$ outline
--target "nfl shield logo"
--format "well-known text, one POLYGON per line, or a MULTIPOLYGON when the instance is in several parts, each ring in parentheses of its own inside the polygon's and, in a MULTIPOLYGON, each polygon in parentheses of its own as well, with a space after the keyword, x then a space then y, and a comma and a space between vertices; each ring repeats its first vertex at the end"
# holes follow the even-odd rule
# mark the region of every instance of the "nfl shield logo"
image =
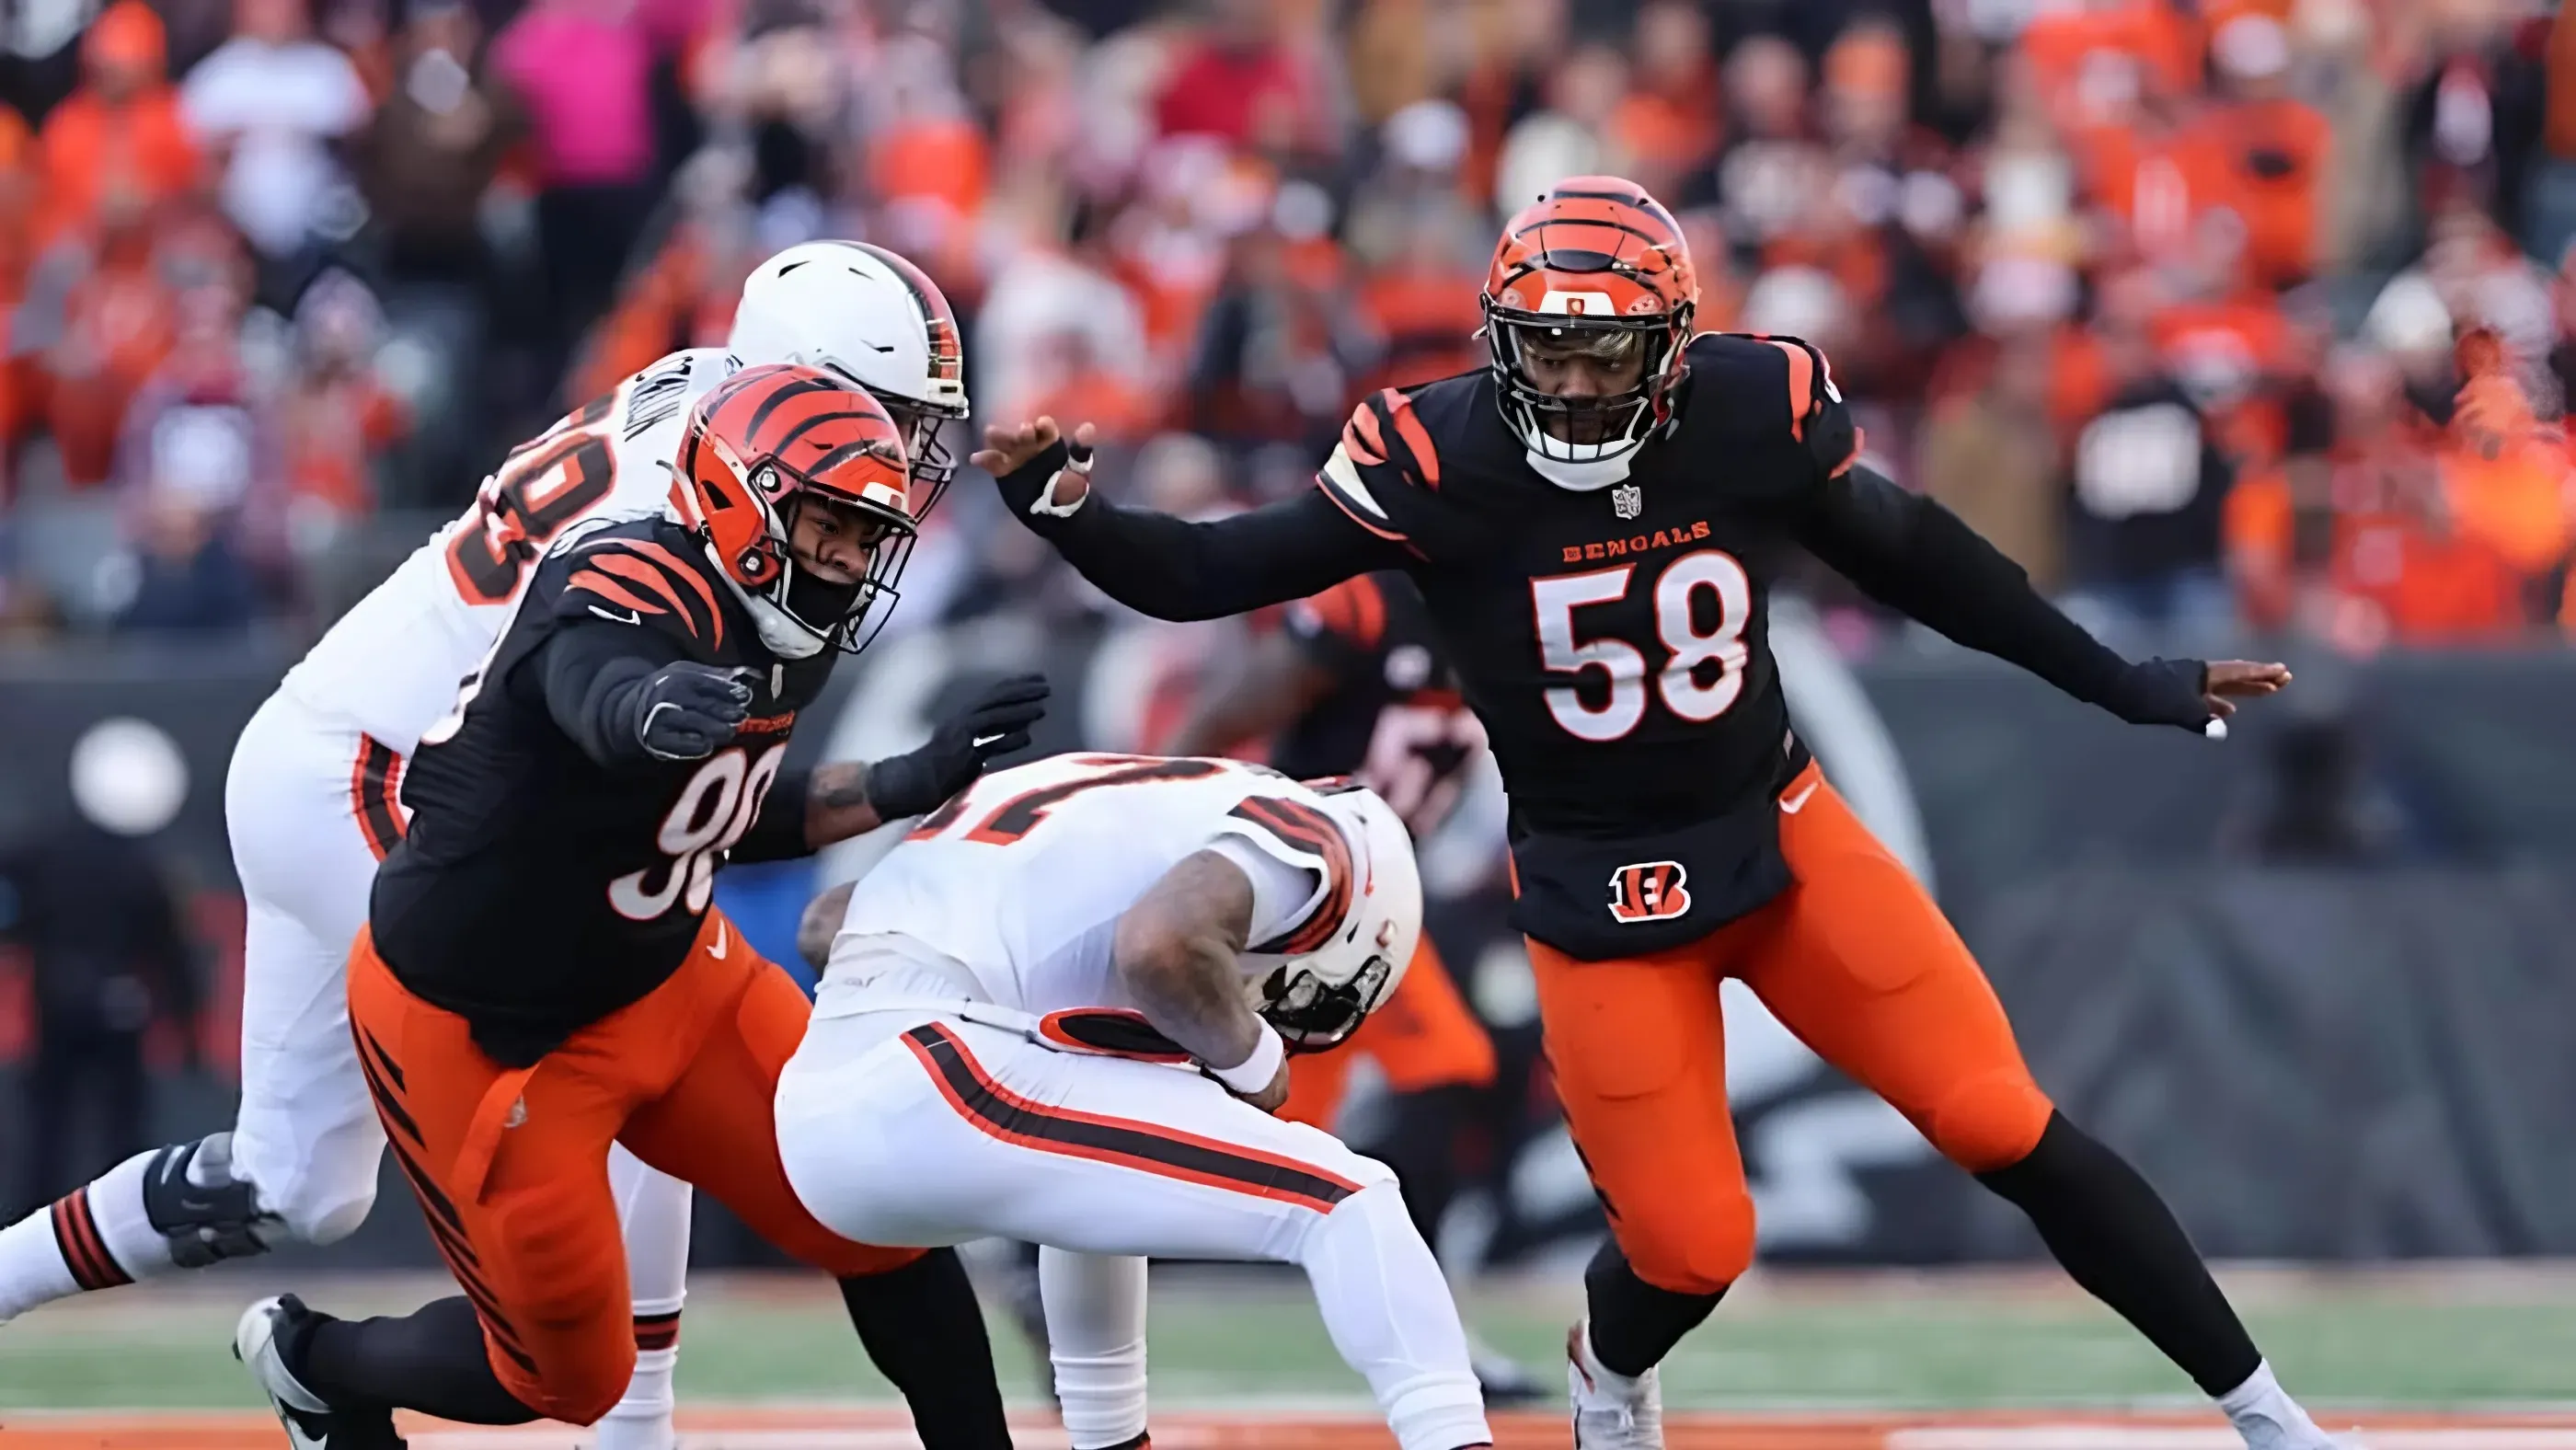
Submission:
POLYGON ((1633 520, 1642 513, 1642 492, 1640 486, 1633 484, 1622 484, 1614 487, 1611 492, 1611 499, 1615 515, 1622 520, 1633 520))

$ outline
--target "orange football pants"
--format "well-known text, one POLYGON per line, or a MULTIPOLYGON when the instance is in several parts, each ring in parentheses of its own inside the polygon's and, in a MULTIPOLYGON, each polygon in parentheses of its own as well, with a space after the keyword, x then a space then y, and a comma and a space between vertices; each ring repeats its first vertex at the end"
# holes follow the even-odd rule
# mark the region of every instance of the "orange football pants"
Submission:
POLYGON ((1529 943, 1550 1063, 1572 1136, 1604 1201, 1613 1233, 1634 1270, 1648 1283, 1682 1293, 1721 1291, 1751 1265, 1755 1239, 1754 1215, 1727 1102, 1720 980, 1742 979, 1781 1022, 1820 1057, 1891 1103, 1945 1156, 1974 1173, 2014 1164, 2036 1145, 2053 1109, 2029 1073, 2002 1008, 1979 966, 1923 888, 1871 834, 1812 764, 1781 793, 1781 842, 1796 883, 1776 901, 1693 944, 1636 958, 1581 962, 1536 941, 1529 943))
POLYGON ((1345 1097, 1350 1069, 1360 1055, 1375 1059, 1394 1093, 1412 1093, 1449 1085, 1486 1086, 1496 1074, 1495 1052, 1489 1035, 1462 998, 1426 932, 1393 996, 1338 1049, 1291 1058, 1291 1091, 1278 1116, 1329 1131, 1345 1097))
POLYGON ((609 1143, 622 1142, 645 1163, 710 1192, 774 1245, 841 1278, 885 1271, 918 1259, 922 1250, 866 1247, 831 1234, 802 1207, 785 1178, 775 1137, 772 1101, 780 1072, 803 1038, 810 1008, 788 976, 761 958, 712 910, 688 961, 653 993, 581 1031, 530 1069, 504 1069, 475 1046, 465 1019, 413 996, 393 976, 362 931, 350 955, 351 1026, 389 1141, 451 1271, 479 1312, 488 1359, 503 1384, 530 1408, 559 1421, 589 1425, 613 1407, 629 1384, 636 1352, 621 1228, 605 1169, 609 1143))

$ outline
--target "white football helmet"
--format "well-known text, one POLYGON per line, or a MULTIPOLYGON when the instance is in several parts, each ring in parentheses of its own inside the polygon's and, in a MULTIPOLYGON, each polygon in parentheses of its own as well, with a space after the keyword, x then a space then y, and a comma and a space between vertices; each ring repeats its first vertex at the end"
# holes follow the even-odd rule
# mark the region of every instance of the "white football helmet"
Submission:
POLYGON ((1303 955, 1251 958, 1256 973, 1248 986, 1253 1009, 1281 1033, 1291 1053, 1323 1051, 1344 1042, 1372 1012, 1389 1001, 1414 956, 1422 930, 1422 893, 1412 838, 1398 813, 1373 791, 1346 780, 1308 782, 1351 853, 1352 897, 1328 940, 1303 955))
POLYGON ((747 364, 795 363, 840 375, 862 387, 884 405, 906 437, 916 518, 926 516, 953 476, 957 459, 939 438, 944 424, 968 417, 959 327, 944 294, 916 266, 893 252, 867 243, 827 240, 793 246, 760 263, 745 281, 727 347, 747 364))

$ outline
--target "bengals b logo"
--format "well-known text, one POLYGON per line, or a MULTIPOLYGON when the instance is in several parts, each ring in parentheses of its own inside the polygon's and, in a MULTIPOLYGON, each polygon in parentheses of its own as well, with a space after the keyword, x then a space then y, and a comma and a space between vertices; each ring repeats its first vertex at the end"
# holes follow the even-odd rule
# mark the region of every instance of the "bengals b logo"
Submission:
POLYGON ((1686 870, 1679 862, 1664 860, 1626 865, 1616 870, 1610 880, 1609 910, 1614 919, 1623 924, 1639 924, 1678 918, 1687 912, 1692 901, 1685 887, 1686 870))

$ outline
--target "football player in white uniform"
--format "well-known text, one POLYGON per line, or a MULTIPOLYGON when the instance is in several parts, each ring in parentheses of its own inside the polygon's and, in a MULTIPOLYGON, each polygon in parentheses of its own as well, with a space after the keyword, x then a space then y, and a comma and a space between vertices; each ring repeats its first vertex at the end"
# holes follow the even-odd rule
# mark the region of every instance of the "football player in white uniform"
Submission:
MULTIPOLYGON (((242 731, 225 794, 233 856, 247 904, 240 1103, 232 1131, 140 1154, 0 1233, 0 1322, 57 1298, 262 1252, 286 1241, 326 1245, 351 1234, 372 1208, 386 1142, 347 1025, 344 963, 366 914, 375 866, 406 826, 398 795, 405 758, 492 649, 547 544, 580 521, 660 515, 673 487, 668 468, 696 398, 746 365, 792 361, 843 375, 870 391, 906 431, 916 496, 935 499, 954 469, 938 430, 967 414, 957 326, 943 295, 915 267, 883 248, 817 241, 772 256, 748 278, 727 348, 674 352, 513 452, 464 515, 438 532, 324 636, 242 731)), ((626 1401, 601 1426, 600 1450, 645 1450, 671 1443, 671 1380, 688 1245, 689 1190, 619 1150, 611 1170, 632 1268, 639 1361, 626 1401)))
POLYGON ((1224 760, 1068 755, 989 775, 926 819, 848 891, 806 1038, 781 1078, 775 1105, 782 1165, 807 1209, 835 1232, 886 1245, 949 1245, 994 1234, 1038 1243, 1055 1383, 1073 1450, 1145 1445, 1144 1255, 1295 1262, 1309 1275, 1336 1348, 1367 1379, 1403 1450, 1454 1450, 1491 1441, 1464 1331, 1437 1263, 1408 1216, 1392 1173, 1318 1129, 1269 1115, 1287 1095, 1286 1052, 1338 1044, 1394 989, 1420 935, 1421 897, 1409 835, 1387 804, 1361 787, 1305 786, 1264 768, 1224 760))

